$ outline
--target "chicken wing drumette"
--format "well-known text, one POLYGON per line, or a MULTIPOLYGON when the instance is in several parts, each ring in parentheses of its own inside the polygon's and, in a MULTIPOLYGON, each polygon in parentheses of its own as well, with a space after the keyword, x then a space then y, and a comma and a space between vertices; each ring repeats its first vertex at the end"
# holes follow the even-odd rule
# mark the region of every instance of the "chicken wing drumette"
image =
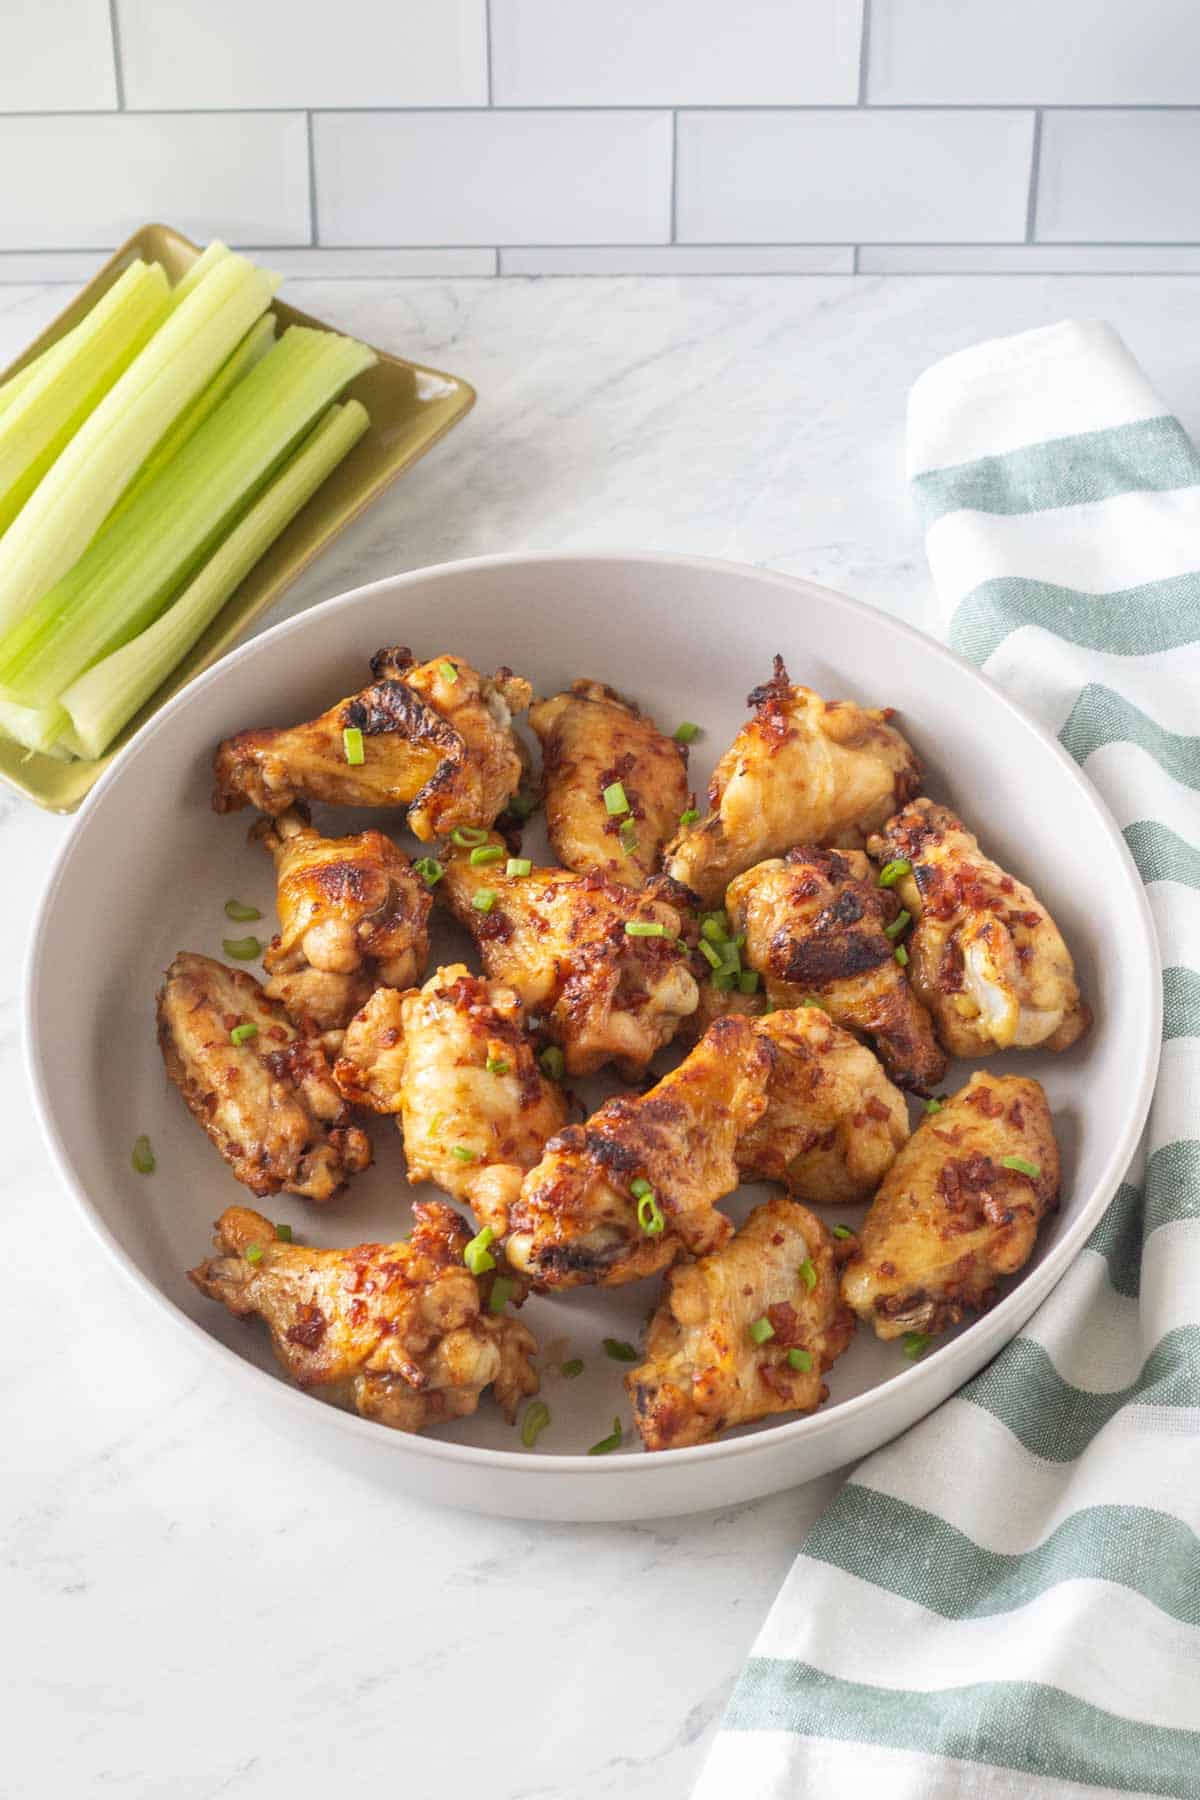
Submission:
POLYGON ((689 800, 686 748, 665 735, 637 707, 600 682, 578 680, 568 690, 532 706, 528 721, 542 743, 545 807, 551 845, 563 866, 579 873, 597 869, 619 884, 638 887, 658 868, 661 846, 675 833, 689 800))
POLYGON ((487 1386, 511 1420, 522 1397, 536 1391, 538 1382, 530 1363, 537 1346, 530 1331, 513 1316, 489 1310, 494 1272, 478 1279, 464 1266, 463 1254, 471 1235, 454 1209, 437 1202, 415 1206, 411 1240, 389 1244, 363 1244, 349 1249, 320 1249, 277 1241, 272 1223, 247 1207, 228 1208, 217 1222, 215 1244, 218 1254, 188 1273, 199 1290, 241 1319, 259 1315, 268 1326, 277 1358, 292 1381, 384 1425, 411 1432, 473 1413, 487 1386))
POLYGON ((367 1136, 350 1123, 350 1111, 334 1083, 326 1051, 319 1039, 300 1033, 248 972, 229 969, 207 957, 184 952, 174 958, 158 997, 158 1036, 166 1068, 188 1107, 238 1179, 260 1197, 284 1190, 318 1201, 329 1200, 349 1175, 367 1167, 372 1157, 367 1136))
POLYGON ((654 1273, 684 1254, 701 1255, 725 1242, 733 1226, 714 1204, 738 1185, 736 1145, 763 1112, 774 1056, 749 1019, 719 1019, 686 1059, 644 1096, 614 1096, 583 1124, 568 1126, 548 1143, 542 1160, 527 1176, 508 1216, 506 1251, 510 1262, 540 1286, 559 1288, 589 1283, 616 1285, 654 1273))
POLYGON ((526 1031, 522 1004, 511 988, 473 976, 462 964, 440 968, 418 992, 377 991, 348 1027, 334 1075, 345 1097, 378 1112, 396 1115, 403 1135, 409 1182, 430 1181, 473 1208, 484 1222, 501 1232, 526 1171, 538 1163, 546 1143, 567 1119, 567 1101, 563 1090, 543 1075, 526 1031))
POLYGON ((529 705, 531 686, 505 669, 485 680, 462 658, 446 657, 418 665, 408 648, 380 649, 370 662, 374 683, 313 720, 290 728, 247 730, 221 743, 215 756, 215 809, 225 813, 250 803, 271 816, 286 811, 300 797, 353 806, 407 806, 409 828, 426 842, 459 826, 491 825, 519 784, 523 764, 510 719, 529 705), (361 761, 350 761, 358 739, 345 740, 346 731, 361 735, 361 761))
POLYGON ((709 788, 710 815, 681 831, 664 850, 664 867, 672 877, 696 891, 707 905, 719 904, 729 882, 740 872, 797 844, 861 847, 866 835, 920 789, 920 768, 913 750, 890 723, 890 710, 866 710, 849 701, 827 702, 809 688, 791 685, 781 657, 776 657, 773 678, 747 698, 755 713, 717 764, 709 788))
POLYGON ((1091 1014, 1081 999, 1070 954, 1052 918, 1030 889, 984 856, 975 837, 950 809, 921 797, 892 818, 867 847, 879 863, 901 865, 895 889, 916 921, 907 943, 913 987, 932 1014, 941 1043, 952 1056, 977 1057, 1012 1047, 1064 1050, 1087 1030, 1091 1014))
POLYGON ((697 985, 678 946, 686 902, 661 880, 642 892, 621 886, 598 874, 577 875, 561 869, 533 868, 528 875, 508 875, 502 839, 493 834, 478 845, 450 846, 435 894, 472 933, 488 976, 511 985, 531 1014, 541 1015, 548 1033, 563 1049, 567 1073, 585 1076, 611 1060, 628 1079, 636 1079, 698 1003, 697 985), (496 861, 477 861, 489 848, 500 852, 496 861))
POLYGON ((773 1068, 767 1091, 767 1105, 758 1123, 741 1138, 735 1154, 743 1179, 779 1181, 799 1199, 828 1204, 859 1202, 873 1193, 909 1135, 907 1107, 900 1091, 890 1082, 873 1054, 816 1006, 772 1012, 752 1023, 755 1031, 773 1050, 773 1068))
POLYGON ((895 1160, 866 1215, 854 1256, 843 1274, 844 1299, 886 1340, 909 1332, 938 1333, 991 1303, 998 1278, 1019 1271, 1032 1253, 1040 1221, 1058 1199, 1059 1157, 1049 1108, 1042 1087, 1033 1079, 979 1072, 938 1111, 924 1119, 895 1160))
POLYGON ((915 996, 895 955, 904 920, 893 890, 878 886, 875 870, 863 852, 798 847, 781 859, 768 860, 738 876, 727 891, 726 906, 734 932, 747 934, 743 957, 763 978, 772 1005, 791 1009, 815 998, 837 1024, 868 1037, 893 1080, 922 1092, 941 1080, 946 1065, 926 1009, 915 996))
POLYGON ((281 929, 264 955, 267 994, 279 1001, 296 1024, 310 1022, 321 1032, 339 1032, 380 983, 394 989, 412 986, 422 975, 428 951, 428 919, 433 902, 427 885, 414 871, 406 856, 382 833, 371 829, 343 839, 324 838, 295 808, 256 827, 255 833, 273 856, 277 874, 277 900, 281 929))
POLYGON ((733 1427, 776 1414, 814 1411, 829 1394, 822 1377, 851 1342, 856 1319, 840 1297, 838 1267, 845 1249, 813 1214, 797 1203, 778 1197, 756 1208, 726 1245, 667 1274, 663 1297, 648 1326, 645 1361, 625 1378, 638 1428, 648 1451, 702 1443, 733 1427))

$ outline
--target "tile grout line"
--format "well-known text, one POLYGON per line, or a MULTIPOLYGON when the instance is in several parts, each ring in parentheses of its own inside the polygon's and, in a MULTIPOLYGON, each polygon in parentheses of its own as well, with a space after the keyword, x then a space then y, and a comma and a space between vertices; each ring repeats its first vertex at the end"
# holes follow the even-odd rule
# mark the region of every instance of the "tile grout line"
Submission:
POLYGON ((485 0, 484 8, 486 84, 487 105, 489 109, 493 106, 494 77, 493 72, 493 56, 492 11, 491 0, 485 0))
POLYGON ((125 89, 120 28, 118 9, 118 0, 108 0, 108 7, 113 58, 114 80, 117 111, 125 111, 125 89))
POLYGON ((670 220, 670 242, 673 246, 677 241, 678 201, 678 109, 672 109, 670 220))
POLYGON ((308 195, 310 214, 310 248, 319 247, 317 185, 313 117, 312 111, 308 110, 305 115, 306 123, 306 141, 308 184, 308 195))
POLYGON ((1027 201, 1025 242, 1029 244, 1035 243, 1042 140, 1043 109, 1039 107, 1035 110, 1031 152, 1030 174, 1027 201))
POLYGON ((872 15, 872 0, 862 0, 862 8, 857 103, 860 108, 867 105, 868 68, 872 15))
MULTIPOLYGON (((870 113, 985 114, 1044 111, 1136 115, 1189 114, 1200 116, 1200 103, 1131 103, 1043 102, 1016 99, 1007 101, 967 102, 937 101, 869 103, 861 107, 857 101, 788 104, 724 103, 596 103, 396 105, 318 105, 307 109, 300 103, 277 105, 130 107, 121 103, 130 116, 167 118, 195 116, 294 115, 309 110, 316 116, 328 114, 398 116, 499 113, 663 113, 673 111, 707 114, 736 113, 751 117, 774 114, 848 114, 864 111, 870 113)), ((113 108, 63 107, 0 111, 2 119, 61 118, 100 119, 113 116, 113 108)))

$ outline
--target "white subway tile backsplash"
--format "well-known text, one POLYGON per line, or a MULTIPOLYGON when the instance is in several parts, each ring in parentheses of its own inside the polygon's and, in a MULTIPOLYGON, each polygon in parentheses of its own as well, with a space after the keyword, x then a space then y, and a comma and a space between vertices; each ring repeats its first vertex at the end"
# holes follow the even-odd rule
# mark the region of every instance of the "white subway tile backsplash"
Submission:
POLYGON ((310 233, 305 120, 302 113, 194 115, 92 115, 0 118, 0 166, 23 175, 0 183, 0 247, 13 250, 110 248, 150 219, 165 219, 201 240, 219 235, 234 243, 262 245, 307 242, 310 233))
POLYGON ((394 106, 459 106, 487 102, 486 0, 336 0, 329 10, 285 0, 118 0, 126 103, 133 109, 394 106))
POLYGON ((19 113, 52 109, 73 110, 106 109, 116 107, 117 93, 107 0, 27 0, 2 9, 4 48, 0 61, 0 112, 19 113))
POLYGON ((862 245, 858 252, 858 270, 863 274, 1059 273, 1064 274, 1154 273, 1163 274, 1200 273, 1200 246, 1056 245, 1038 243, 1007 246, 933 245, 862 245))
POLYGON ((851 103, 857 98, 862 0, 666 0, 619 6, 599 0, 491 0, 494 102, 507 105, 661 105, 851 103))
POLYGON ((333 245, 411 244, 426 245, 601 243, 627 244, 661 242, 670 237, 671 115, 663 111, 498 111, 466 113, 325 113, 314 119, 318 216, 322 243, 333 245))
POLYGON ((1200 184, 1196 181, 1200 159, 1200 110, 1164 112, 1112 112, 1082 110, 1047 113, 1044 117, 1036 236, 1045 241, 1171 242, 1200 239, 1200 184))
POLYGON ((757 242, 957 239, 963 241, 1016 241, 1024 237, 1034 115, 1015 111, 961 112, 858 110, 806 112, 681 112, 678 125, 677 235, 682 242, 757 242))
POLYGON ((500 273, 507 275, 596 275, 785 274, 851 274, 853 267, 853 249, 848 246, 811 245, 737 246, 699 246, 669 245, 632 247, 519 247, 500 250, 500 273))
POLYGON ((1193 102, 1197 99, 1197 66, 1200 59, 1200 9, 1194 0, 1109 0, 1105 5, 1089 0, 965 0, 872 0, 867 99, 874 103, 1022 103, 1069 104, 1193 102))
POLYGON ((412 248, 344 249, 306 247, 294 249, 273 249, 263 257, 274 270, 288 278, 311 279, 388 279, 418 277, 468 277, 491 276, 497 273, 497 251, 491 248, 412 248))

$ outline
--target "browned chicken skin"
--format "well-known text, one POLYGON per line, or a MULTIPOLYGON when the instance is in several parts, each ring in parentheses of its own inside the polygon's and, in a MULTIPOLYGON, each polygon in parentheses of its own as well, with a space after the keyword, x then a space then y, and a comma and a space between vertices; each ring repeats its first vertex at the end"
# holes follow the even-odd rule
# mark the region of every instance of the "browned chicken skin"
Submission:
POLYGON ((794 1201, 776 1198, 756 1208, 729 1241, 697 1261, 668 1271, 662 1299, 647 1329, 646 1360, 625 1377, 636 1423, 648 1451, 700 1444, 733 1427, 781 1413, 814 1411, 829 1394, 822 1377, 847 1347, 854 1332, 855 1316, 841 1300, 837 1267, 843 1248, 813 1214, 794 1201), (763 1321, 771 1332, 758 1342, 750 1327, 761 1337, 763 1321))
POLYGON ((929 1014, 910 988, 894 952, 902 933, 887 934, 899 921, 900 904, 891 889, 879 887, 875 870, 863 852, 797 847, 784 858, 764 861, 736 878, 726 894, 726 906, 734 932, 746 934, 744 959, 763 976, 769 1001, 776 1007, 793 1008, 815 998, 837 1024, 868 1037, 893 1081, 922 1092, 940 1082, 947 1062, 935 1039, 929 1014))
POLYGON ((920 768, 913 750, 890 723, 890 710, 866 710, 849 701, 827 702, 810 689, 791 685, 781 657, 776 657, 773 678, 747 698, 755 713, 717 764, 709 788, 710 816, 680 831, 663 853, 666 872, 696 892, 707 905, 719 905, 728 883, 741 872, 798 844, 861 847, 866 835, 920 789, 920 768))
POLYGON ((273 820, 262 820, 254 833, 274 857, 281 930, 264 955, 267 994, 279 1000, 295 1023, 310 1021, 320 1031, 339 1032, 380 983, 392 988, 409 987, 421 978, 428 951, 428 922, 433 897, 404 854, 382 833, 371 829, 346 838, 324 838, 297 809, 292 809, 273 820))
MULTIPOLYGON (((534 868, 528 876, 507 876, 505 858, 478 866, 471 863, 472 846, 449 846, 444 876, 434 893, 472 934, 488 976, 510 985, 531 1013, 541 1015, 550 1036, 562 1046, 568 1074, 585 1075, 612 1061, 629 1080, 642 1075, 656 1051, 671 1040, 681 1019, 695 1009, 699 994, 685 957, 677 947, 685 910, 668 883, 657 882, 643 892, 620 886, 599 874, 577 875, 561 869, 534 868), (491 897, 486 911, 476 903, 491 897), (660 935, 641 935, 643 926, 660 935)), ((486 844, 503 850, 503 840, 493 832, 486 844)))
POLYGON ((519 998, 511 989, 475 976, 459 963, 439 969, 418 992, 377 991, 348 1028, 334 1075, 345 1097, 380 1112, 399 1115, 409 1183, 432 1181, 453 1197, 472 1206, 484 1222, 502 1231, 509 1202, 515 1199, 525 1172, 539 1161, 547 1141, 567 1121, 567 1096, 539 1069, 519 998))
POLYGON ((216 754, 214 807, 224 813, 251 803, 271 816, 286 811, 299 797, 352 806, 408 806, 408 826, 426 842, 459 826, 490 826, 520 784, 522 760, 510 717, 529 706, 530 685, 505 668, 486 681, 462 658, 444 657, 419 665, 407 648, 379 650, 370 662, 374 683, 310 722, 287 728, 244 731, 220 744, 216 754), (363 762, 349 763, 343 734, 348 728, 362 733, 363 762))
POLYGON ((183 952, 173 960, 158 998, 158 1035, 166 1069, 193 1115, 240 1181, 260 1197, 284 1190, 318 1201, 330 1200, 348 1176, 367 1167, 372 1157, 366 1134, 350 1124, 350 1112, 335 1085, 325 1049, 318 1039, 300 1033, 248 972, 228 968, 204 956, 183 952), (247 1024, 257 1028, 246 1042, 234 1043, 231 1031, 247 1024))
POLYGON ((867 846, 878 862, 907 861, 912 869, 895 884, 902 902, 917 921, 907 942, 913 986, 931 1012, 942 1044, 952 1056, 977 1057, 1010 1048, 1040 1047, 1057 1051, 1069 1047, 1089 1028, 1090 1012, 1080 997, 1072 959, 1054 921, 1032 891, 985 856, 976 839, 950 809, 922 797, 897 814, 867 846))
POLYGON ((277 1241, 272 1223, 250 1208, 229 1207, 216 1224, 216 1255, 188 1273, 199 1290, 241 1319, 259 1315, 268 1325, 277 1358, 291 1380, 384 1425, 411 1432, 474 1413, 487 1386, 511 1420, 522 1397, 536 1391, 538 1382, 530 1363, 537 1346, 529 1330, 511 1315, 491 1313, 488 1306, 494 1274, 478 1279, 465 1268, 462 1255, 471 1236, 460 1216, 441 1202, 414 1206, 415 1223, 410 1241, 325 1250, 277 1241))
POLYGON ((935 1114, 925 1117, 896 1159, 869 1209, 853 1259, 843 1273, 843 1297, 886 1340, 910 1332, 937 1333, 991 1304, 998 1278, 1023 1268, 1033 1250, 1040 1221, 1058 1199, 1059 1159, 1050 1112, 1041 1085, 1032 1079, 979 1072, 935 1114), (1027 1168, 1004 1166, 1014 1157, 1027 1168))
POLYGON ((658 868, 661 846, 678 830, 681 812, 688 806, 687 751, 612 689, 595 681, 578 680, 566 691, 532 706, 528 719, 542 746, 545 807, 551 844, 562 865, 581 874, 597 868, 616 883, 638 888, 658 868), (618 783, 623 790, 628 809, 610 813, 603 795, 618 783))

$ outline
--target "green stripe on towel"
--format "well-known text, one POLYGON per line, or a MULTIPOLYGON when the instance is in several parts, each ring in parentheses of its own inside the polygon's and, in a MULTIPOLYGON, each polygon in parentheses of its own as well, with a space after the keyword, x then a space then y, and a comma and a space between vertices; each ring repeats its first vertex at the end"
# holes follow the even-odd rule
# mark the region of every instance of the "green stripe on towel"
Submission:
POLYGON ((1095 751, 1114 743, 1132 743, 1147 753, 1173 778, 1194 789, 1200 788, 1200 737, 1177 734, 1165 729, 1136 706, 1109 688, 1099 684, 1089 684, 1081 691, 1069 718, 1059 734, 1060 741, 1081 767, 1095 751))
POLYGON ((1142 819, 1125 826, 1123 834, 1144 883, 1148 885, 1160 881, 1173 881, 1200 889, 1200 851, 1177 833, 1156 819, 1142 819))
POLYGON ((1190 571, 1182 575, 1107 593, 1095 593, 1015 576, 995 577, 980 584, 958 606, 949 631, 950 647, 977 665, 983 665, 1009 635, 1025 626, 1036 626, 1079 648, 1125 657, 1166 652, 1200 640, 1200 574, 1190 571))

